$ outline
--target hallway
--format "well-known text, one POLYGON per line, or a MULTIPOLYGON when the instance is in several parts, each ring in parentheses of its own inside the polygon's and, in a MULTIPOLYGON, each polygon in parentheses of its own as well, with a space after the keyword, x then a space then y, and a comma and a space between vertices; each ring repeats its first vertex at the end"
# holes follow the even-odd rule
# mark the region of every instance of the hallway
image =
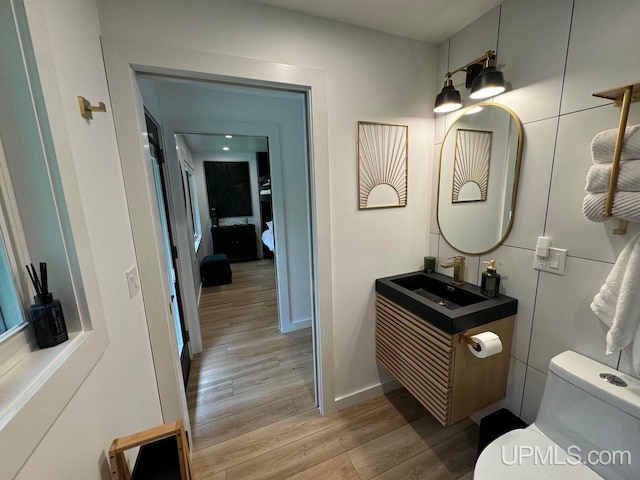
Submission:
POLYGON ((203 290, 200 308, 204 349, 192 362, 188 392, 193 441, 193 465, 196 479, 217 480, 280 479, 310 480, 419 479, 471 479, 477 444, 477 427, 468 419, 444 429, 404 388, 322 418, 314 407, 311 335, 309 329, 285 335, 278 332, 274 268, 270 260, 256 262, 232 264, 233 284, 203 290))
POLYGON ((203 341, 203 352, 195 356, 192 362, 187 394, 196 451, 314 407, 311 330, 307 329, 284 335, 279 332, 278 327, 274 265, 271 260, 232 264, 233 284, 203 289, 199 308, 203 341))

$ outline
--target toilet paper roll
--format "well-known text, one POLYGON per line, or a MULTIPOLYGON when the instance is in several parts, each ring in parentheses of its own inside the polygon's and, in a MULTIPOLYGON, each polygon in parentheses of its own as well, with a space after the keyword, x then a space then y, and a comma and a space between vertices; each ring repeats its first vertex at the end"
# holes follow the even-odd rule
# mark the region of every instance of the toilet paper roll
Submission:
POLYGON ((499 336, 492 332, 488 331, 469 337, 478 343, 480 350, 476 350, 472 345, 468 345, 469 349, 473 355, 479 358, 485 358, 502 352, 502 343, 499 336))

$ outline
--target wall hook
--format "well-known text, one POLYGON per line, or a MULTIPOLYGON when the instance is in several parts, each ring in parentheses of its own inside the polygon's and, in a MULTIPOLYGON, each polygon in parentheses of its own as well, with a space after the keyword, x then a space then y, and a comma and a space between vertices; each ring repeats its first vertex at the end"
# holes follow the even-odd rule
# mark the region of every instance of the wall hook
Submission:
POLYGON ((89 120, 93 119, 93 112, 106 112, 106 107, 103 102, 99 102, 97 106, 92 106, 88 100, 81 96, 78 96, 79 107, 81 116, 86 119, 89 120))

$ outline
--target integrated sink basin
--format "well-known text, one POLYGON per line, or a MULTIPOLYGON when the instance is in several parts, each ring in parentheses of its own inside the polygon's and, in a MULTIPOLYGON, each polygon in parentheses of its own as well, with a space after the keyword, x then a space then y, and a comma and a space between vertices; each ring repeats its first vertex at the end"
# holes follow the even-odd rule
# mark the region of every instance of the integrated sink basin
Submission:
POLYGON ((450 277, 437 273, 412 272, 376 280, 376 292, 447 333, 455 334, 517 313, 517 299, 503 295, 491 298, 482 294, 479 287, 466 283, 462 285, 455 285, 450 277))
POLYGON ((391 281, 403 288, 411 291, 446 308, 451 310, 488 300, 486 296, 476 294, 460 287, 460 286, 445 282, 440 279, 433 276, 418 273, 418 274, 406 276, 391 281))

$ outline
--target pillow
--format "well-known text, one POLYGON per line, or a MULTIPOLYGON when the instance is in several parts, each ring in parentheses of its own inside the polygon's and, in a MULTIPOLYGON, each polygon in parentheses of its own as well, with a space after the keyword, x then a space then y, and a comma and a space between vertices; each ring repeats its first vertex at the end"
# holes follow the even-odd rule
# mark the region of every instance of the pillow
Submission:
POLYGON ((273 230, 273 221, 270 221, 266 222, 267 227, 269 230, 273 230))

